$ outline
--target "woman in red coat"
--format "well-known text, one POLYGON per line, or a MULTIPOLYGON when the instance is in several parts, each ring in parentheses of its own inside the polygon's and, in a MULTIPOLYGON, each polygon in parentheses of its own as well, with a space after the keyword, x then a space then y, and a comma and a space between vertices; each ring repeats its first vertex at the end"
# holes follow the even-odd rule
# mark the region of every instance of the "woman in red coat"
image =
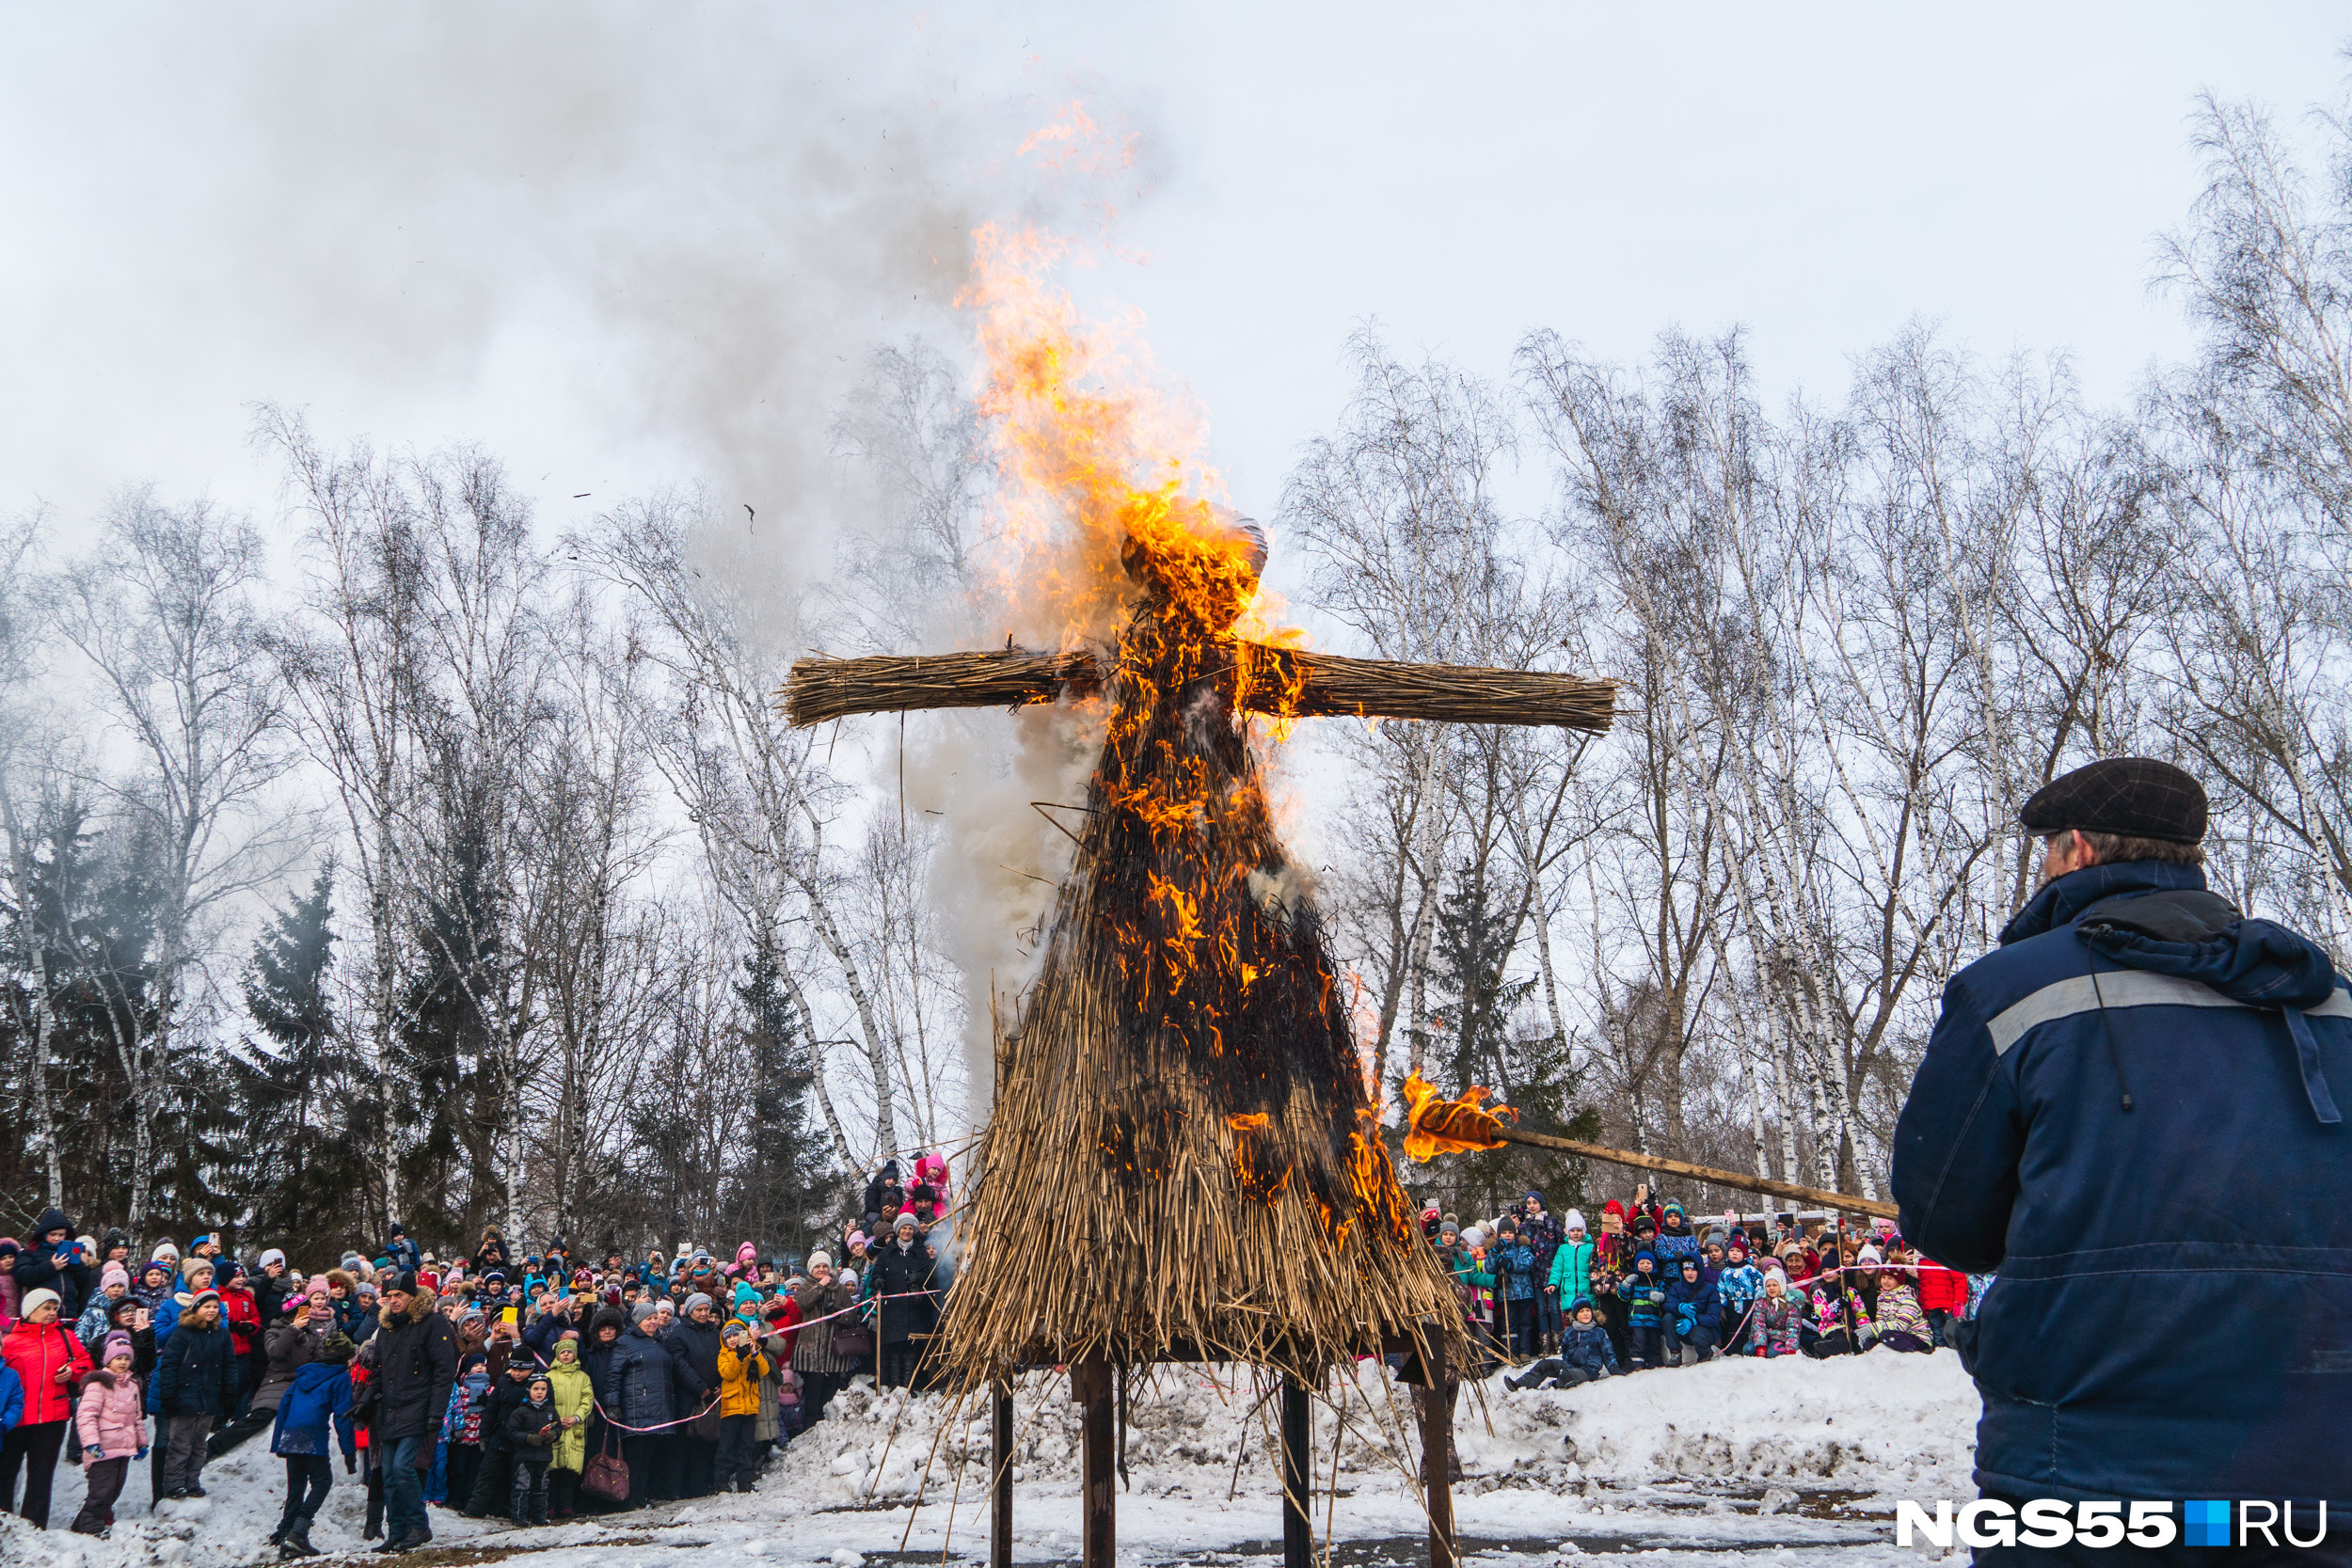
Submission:
POLYGON ((60 1299, 56 1291, 41 1287, 26 1292, 20 1306, 20 1318, 0 1341, 0 1354, 24 1385, 24 1417, 0 1443, 0 1508, 9 1508, 39 1528, 46 1528, 55 1466, 73 1411, 74 1387, 93 1370, 91 1358, 71 1329, 60 1321, 60 1299), (15 1502, 17 1474, 21 1465, 26 1473, 23 1503, 15 1502))

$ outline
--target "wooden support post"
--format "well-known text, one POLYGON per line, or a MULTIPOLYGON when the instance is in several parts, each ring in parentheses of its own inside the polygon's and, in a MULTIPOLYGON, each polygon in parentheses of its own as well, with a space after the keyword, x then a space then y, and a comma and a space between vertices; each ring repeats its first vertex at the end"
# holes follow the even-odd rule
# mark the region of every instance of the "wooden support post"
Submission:
POLYGON ((1420 1339, 1424 1383, 1422 1391, 1422 1482, 1428 1518, 1430 1568, 1454 1568, 1458 1560, 1450 1487, 1453 1447, 1453 1424, 1458 1384, 1448 1375, 1443 1338, 1435 1320, 1422 1320, 1420 1339))
POLYGON ((1073 1398, 1082 1405, 1082 1568, 1115 1568, 1116 1460, 1111 1368, 1106 1360, 1097 1355, 1072 1366, 1073 1398))
POLYGON ((990 1568, 1013 1568, 1012 1534, 1014 1406, 1010 1382, 999 1381, 993 1387, 993 1436, 991 1472, 990 1568))
POLYGON ((1311 1410, 1307 1389, 1295 1376, 1287 1372, 1281 1377, 1280 1416, 1284 1568, 1314 1568, 1313 1536, 1307 1510, 1310 1485, 1311 1410))

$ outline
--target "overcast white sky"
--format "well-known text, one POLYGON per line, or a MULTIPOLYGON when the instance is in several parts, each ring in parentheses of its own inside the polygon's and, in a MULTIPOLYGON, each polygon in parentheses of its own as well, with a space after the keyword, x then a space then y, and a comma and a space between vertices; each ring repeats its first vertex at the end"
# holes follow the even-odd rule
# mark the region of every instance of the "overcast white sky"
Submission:
POLYGON ((915 325, 948 336, 956 234, 976 220, 1049 209, 1054 196, 1008 168, 1011 143, 1072 96, 1139 133, 1138 193, 1122 206, 1121 238, 1152 258, 1096 283, 1142 308, 1158 361, 1207 407, 1217 462, 1244 510, 1270 514, 1294 451, 1338 412, 1349 331, 1376 316, 1396 341, 1501 372, 1519 334, 1540 325, 1629 358, 1662 326, 1746 326, 1772 383, 1841 392, 1848 358, 1918 313, 1982 351, 2066 348, 2094 397, 2122 396, 2144 367, 2186 346, 2174 304, 2148 291, 2153 236, 2181 220, 2197 183, 2187 122, 2198 91, 2266 100, 2287 117, 2339 97, 2352 17, 2338 4, 1829 8, 1186 4, 860 10, 846 25, 774 6, 612 8, 280 7, 0 8, 0 510, 48 504, 70 548, 110 487, 140 479, 270 512, 273 473, 244 441, 255 400, 306 405, 323 435, 424 444, 469 436, 501 452, 557 525, 647 485, 693 477, 804 530, 818 525, 824 416, 865 342, 915 325))

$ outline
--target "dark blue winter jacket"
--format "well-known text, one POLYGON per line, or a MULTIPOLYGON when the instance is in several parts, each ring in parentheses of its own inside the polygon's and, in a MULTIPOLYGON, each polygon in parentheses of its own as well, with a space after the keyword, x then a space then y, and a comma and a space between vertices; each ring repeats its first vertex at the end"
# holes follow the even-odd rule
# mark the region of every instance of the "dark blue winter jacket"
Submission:
POLYGON ((1605 1329, 1597 1317, 1592 1324, 1581 1325, 1572 1320, 1564 1325, 1561 1336, 1560 1357, 1566 1365, 1596 1373, 1614 1373, 1619 1370, 1612 1343, 1605 1329))
POLYGON ((356 1451, 354 1432, 349 1418, 353 1387, 348 1362, 313 1362, 297 1369, 294 1382, 280 1399, 270 1450, 279 1455, 325 1455, 329 1452, 328 1436, 330 1418, 342 1452, 348 1457, 356 1451))
POLYGON ((1519 1301, 1532 1299, 1535 1293, 1537 1260, 1535 1249, 1524 1241, 1507 1241, 1500 1243, 1490 1252, 1490 1264, 1501 1276, 1506 1300, 1519 1301))
POLYGON ((2331 1085, 2352 1094, 2352 996, 2321 950, 2293 931, 2238 915, 2191 867, 2136 861, 2074 872, 2046 885, 2004 929, 2001 947, 1955 975, 1898 1127, 1891 1176, 1905 1238, 1940 1261, 1971 1274, 1997 1270, 1965 1357, 1984 1400, 1975 1462, 1979 1485, 2014 1497, 2087 1499, 2300 1498, 2352 1510, 2343 1423, 2352 1405, 2352 1143, 2331 1085))
POLYGON ((675 1418, 675 1397, 677 1376, 674 1354, 664 1340, 633 1328, 618 1337, 609 1361, 605 1385, 596 1391, 610 1419, 629 1428, 644 1429, 663 1426, 675 1418))
POLYGON ((1697 1280, 1684 1280, 1678 1269, 1666 1282, 1664 1309, 1667 1321, 1674 1324, 1677 1333, 1686 1335, 1702 1326, 1711 1330, 1718 1329, 1721 1311, 1721 1300, 1716 1282, 1700 1270, 1697 1280))

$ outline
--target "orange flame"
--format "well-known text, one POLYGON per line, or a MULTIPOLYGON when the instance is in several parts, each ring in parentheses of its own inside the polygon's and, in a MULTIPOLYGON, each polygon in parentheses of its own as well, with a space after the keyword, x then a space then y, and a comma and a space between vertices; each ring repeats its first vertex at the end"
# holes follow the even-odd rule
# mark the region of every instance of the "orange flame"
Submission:
POLYGON ((1423 1163, 1441 1153, 1470 1152, 1500 1147, 1504 1141, 1502 1132, 1502 1122, 1517 1120, 1517 1113, 1506 1105, 1489 1111, 1481 1107, 1489 1091, 1478 1086, 1470 1087, 1456 1100, 1439 1100, 1438 1088, 1416 1073, 1410 1074, 1404 1086, 1406 1102, 1406 1134, 1402 1145, 1406 1157, 1423 1163))

